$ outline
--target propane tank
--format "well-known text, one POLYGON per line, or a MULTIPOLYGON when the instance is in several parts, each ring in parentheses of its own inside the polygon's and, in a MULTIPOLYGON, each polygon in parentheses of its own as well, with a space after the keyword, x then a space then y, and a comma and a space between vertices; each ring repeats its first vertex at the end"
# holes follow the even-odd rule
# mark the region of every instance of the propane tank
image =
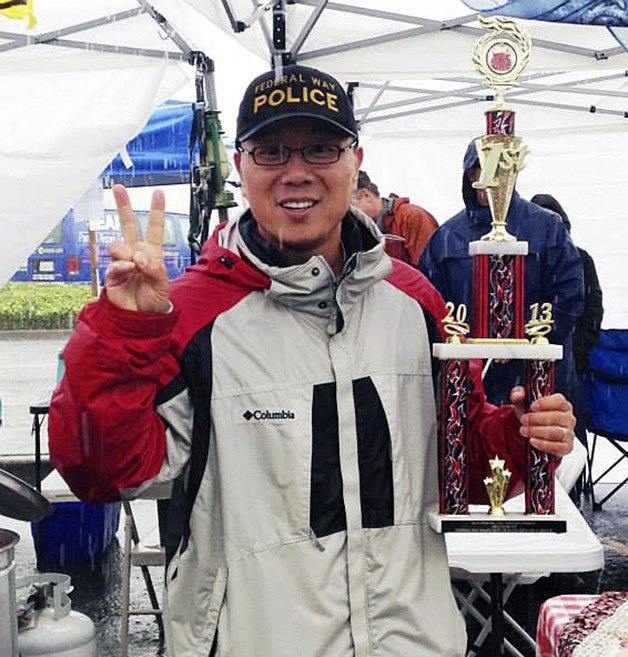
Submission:
POLYGON ((18 645, 20 657, 97 657, 95 631, 92 621, 84 614, 71 610, 71 603, 68 595, 72 589, 70 577, 64 574, 42 573, 18 579, 15 586, 19 590, 28 587, 26 602, 19 606, 18 614, 19 620, 18 645))
POLYGON ((0 611, 0 652, 7 649, 12 656, 15 652, 17 644, 17 630, 15 622, 16 613, 15 604, 15 571, 14 554, 15 546, 20 540, 19 534, 5 529, 0 529, 0 611))

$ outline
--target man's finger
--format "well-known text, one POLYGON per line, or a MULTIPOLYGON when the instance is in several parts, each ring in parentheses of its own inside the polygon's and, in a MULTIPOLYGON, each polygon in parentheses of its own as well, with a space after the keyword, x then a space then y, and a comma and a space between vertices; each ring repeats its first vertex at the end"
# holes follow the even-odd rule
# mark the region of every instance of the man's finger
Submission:
POLYGON ((123 235, 125 243, 132 247, 134 247, 138 240, 137 223, 128 195, 127 191, 123 185, 117 184, 112 189, 120 221, 121 231, 123 235))
POLYGON ((132 260, 134 251, 129 245, 122 241, 115 241, 110 243, 109 248, 111 255, 112 260, 125 260, 129 261, 132 260))
POLYGON ((564 426, 570 428, 573 422, 573 416, 565 411, 546 411, 540 412, 536 412, 526 413, 522 418, 522 423, 531 426, 564 426))
POLYGON ((135 263, 124 260, 118 260, 110 263, 107 267, 105 274, 105 279, 107 287, 118 285, 125 282, 136 270, 135 263))
POLYGON ((164 226, 165 220, 164 216, 165 206, 165 198, 162 190, 158 189, 153 192, 151 200, 151 207, 147 225, 146 241, 150 244, 161 248, 163 244, 164 226))
POLYGON ((544 397, 539 398, 530 405, 531 411, 552 411, 556 410, 563 411, 572 411, 572 404, 560 393, 554 393, 554 394, 544 397))
POLYGON ((559 442, 543 440, 544 439, 531 438, 530 442, 532 446, 541 451, 560 457, 564 456, 571 452, 573 446, 565 442, 559 442))

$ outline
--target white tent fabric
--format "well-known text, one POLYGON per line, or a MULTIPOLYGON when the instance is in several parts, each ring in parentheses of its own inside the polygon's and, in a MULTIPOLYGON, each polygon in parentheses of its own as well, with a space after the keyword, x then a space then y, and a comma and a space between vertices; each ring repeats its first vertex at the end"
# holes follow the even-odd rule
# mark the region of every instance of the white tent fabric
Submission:
MULTIPOLYGON (((35 44, 16 48, 6 31, 2 33, 0 60, 0 210, 3 227, 2 254, 0 261, 0 282, 6 281, 37 244, 89 187, 124 144, 142 128, 154 107, 178 89, 187 79, 179 64, 163 58, 141 57, 112 52, 96 52, 83 48, 35 44)), ((84 3, 70 2, 62 22, 63 8, 46 13, 50 6, 42 3, 37 7, 38 35, 95 17, 86 15, 84 3)), ((91 30, 90 39, 107 42, 104 28, 91 30)), ((18 35, 27 36, 26 31, 6 20, 1 24, 18 35)), ((114 12, 122 2, 109 2, 109 10, 114 12)), ((81 32, 71 38, 78 39, 85 35, 81 32)), ((150 28, 151 20, 143 25, 150 28)), ((156 40, 157 27, 153 22, 156 40)))
POLYGON ((164 62, 135 59, 132 66, 117 71, 116 58, 104 53, 93 53, 87 57, 77 51, 48 53, 49 71, 42 71, 40 58, 27 50, 13 53, 16 69, 0 71, 0 89, 11 89, 11 93, 0 96, 0 193, 3 228, 3 256, 0 260, 0 281, 7 280, 36 244, 84 192, 126 141, 139 131, 146 121, 154 104, 164 99, 181 83, 180 73, 168 69, 164 62), (33 94, 40 98, 54 98, 54 102, 41 104, 28 101, 33 94), (126 92, 128 88, 135 89, 131 97, 126 92))

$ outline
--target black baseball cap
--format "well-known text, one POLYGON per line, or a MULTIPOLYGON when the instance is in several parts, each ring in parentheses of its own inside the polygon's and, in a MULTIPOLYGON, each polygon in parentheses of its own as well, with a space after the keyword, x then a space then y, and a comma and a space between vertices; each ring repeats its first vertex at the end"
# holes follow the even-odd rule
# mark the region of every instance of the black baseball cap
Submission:
POLYGON ((350 101, 341 83, 332 76, 316 69, 299 65, 284 66, 279 76, 272 70, 257 77, 248 85, 240 105, 237 122, 236 145, 250 138, 263 129, 286 119, 301 117, 315 119, 324 122, 357 139, 358 135, 357 125, 350 101))

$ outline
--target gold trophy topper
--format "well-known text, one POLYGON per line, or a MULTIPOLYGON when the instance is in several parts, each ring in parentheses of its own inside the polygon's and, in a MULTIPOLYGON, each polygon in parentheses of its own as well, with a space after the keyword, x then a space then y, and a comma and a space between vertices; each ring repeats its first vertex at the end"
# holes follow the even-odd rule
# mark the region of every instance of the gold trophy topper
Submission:
POLYGON ((523 160, 528 151, 527 147, 523 144, 521 138, 513 135, 488 135, 475 141, 481 169, 480 179, 472 184, 473 188, 486 190, 492 217, 492 230, 481 238, 482 240, 499 241, 516 241, 515 237, 508 233, 506 228, 508 211, 518 173, 523 167, 523 160))
POLYGON ((484 478, 484 483, 489 497, 490 507, 489 515, 500 516, 504 516, 505 512, 503 508, 506 493, 511 476, 511 472, 504 468, 505 462, 496 455, 494 459, 489 461, 491 468, 492 476, 484 478))
POLYGON ((479 16, 479 22, 482 27, 487 30, 486 34, 476 41, 473 50, 472 60, 476 69, 484 79, 487 86, 495 91, 496 103, 488 109, 493 110, 508 109, 504 99, 504 94, 509 90, 517 86, 519 79, 529 62, 531 47, 531 39, 528 32, 514 21, 503 17, 486 17, 479 16))
MULTIPOLYGON (((504 99, 504 93, 518 85, 518 81, 529 61, 531 46, 531 40, 527 31, 511 19, 500 17, 479 18, 479 22, 488 32, 476 41, 473 51, 473 64, 495 96, 495 103, 487 110, 486 115, 512 114, 504 99)), ((498 132, 476 140, 476 147, 481 168, 480 179, 472 184, 474 188, 486 190, 492 218, 492 229, 482 240, 510 242, 516 239, 506 231, 506 218, 518 173, 522 168, 527 149, 519 137, 510 132, 498 132)))

